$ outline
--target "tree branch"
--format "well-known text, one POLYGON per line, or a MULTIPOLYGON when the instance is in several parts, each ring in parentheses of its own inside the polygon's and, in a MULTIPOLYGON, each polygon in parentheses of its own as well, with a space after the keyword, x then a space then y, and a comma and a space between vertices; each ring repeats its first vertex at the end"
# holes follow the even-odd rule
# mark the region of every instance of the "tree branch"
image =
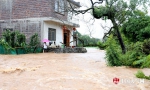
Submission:
POLYGON ((73 12, 77 13, 75 14, 81 14, 79 13, 84 14, 89 11, 89 10, 94 9, 94 5, 98 3, 99 4, 103 3, 103 0, 99 0, 99 2, 95 2, 94 4, 93 0, 90 0, 91 4, 92 4, 91 8, 90 8, 83 10, 75 10, 71 4, 70 2, 69 4, 73 12))
POLYGON ((105 34, 103 38, 104 40, 105 36, 106 38, 109 33, 109 36, 111 32, 114 27, 111 27, 108 33, 106 33, 105 34))

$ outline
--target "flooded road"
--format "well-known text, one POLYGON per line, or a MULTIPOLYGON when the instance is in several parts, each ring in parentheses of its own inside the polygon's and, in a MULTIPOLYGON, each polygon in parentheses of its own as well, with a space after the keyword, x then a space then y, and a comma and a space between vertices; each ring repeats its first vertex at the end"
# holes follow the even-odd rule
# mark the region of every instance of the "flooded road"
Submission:
MULTIPOLYGON (((107 66, 104 58, 105 56, 105 51, 92 48, 87 48, 88 52, 86 53, 79 53, 81 54, 75 53, 68 54, 46 53, 37 54, 15 55, 0 55, 0 90, 150 90, 150 80, 137 79, 134 74, 136 73, 138 69, 133 68, 121 67, 109 67, 107 66), (119 80, 118 84, 113 83, 113 78, 117 77, 119 80)), ((150 69, 142 69, 142 70, 146 75, 150 75, 150 69)))

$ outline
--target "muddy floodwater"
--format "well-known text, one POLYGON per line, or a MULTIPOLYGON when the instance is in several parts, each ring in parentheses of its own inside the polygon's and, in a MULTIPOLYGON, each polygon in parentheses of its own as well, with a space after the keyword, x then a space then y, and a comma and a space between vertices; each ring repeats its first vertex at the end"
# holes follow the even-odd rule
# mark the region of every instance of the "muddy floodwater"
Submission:
MULTIPOLYGON (((86 53, 71 53, 67 54, 61 53, 62 54, 56 53, 44 53, 36 54, 14 55, 0 55, 0 90, 150 90, 150 80, 138 79, 136 78, 134 74, 136 73, 138 69, 125 67, 109 67, 107 66, 104 58, 105 56, 105 51, 92 48, 87 48, 88 52, 86 53), (115 77, 120 80, 116 84, 112 81, 115 77)), ((150 69, 142 69, 142 70, 146 75, 150 75, 150 69)))

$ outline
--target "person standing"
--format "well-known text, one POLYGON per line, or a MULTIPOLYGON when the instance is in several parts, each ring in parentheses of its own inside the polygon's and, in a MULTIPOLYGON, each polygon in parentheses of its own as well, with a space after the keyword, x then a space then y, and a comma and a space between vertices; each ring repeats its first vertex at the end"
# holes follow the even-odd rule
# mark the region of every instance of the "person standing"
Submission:
POLYGON ((43 49, 43 53, 47 52, 47 47, 46 42, 44 42, 43 49))

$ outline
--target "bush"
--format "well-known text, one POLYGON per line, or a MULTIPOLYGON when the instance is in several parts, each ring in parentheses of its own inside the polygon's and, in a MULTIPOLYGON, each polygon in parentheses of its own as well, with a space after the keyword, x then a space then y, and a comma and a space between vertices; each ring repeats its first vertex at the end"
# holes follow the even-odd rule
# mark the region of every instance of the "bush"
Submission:
POLYGON ((142 71, 138 70, 139 71, 135 74, 137 78, 145 78, 145 75, 142 71))
POLYGON ((16 36, 16 32, 13 32, 9 35, 11 35, 11 39, 10 44, 12 47, 13 49, 15 46, 15 42, 16 36))
POLYGON ((141 78, 150 80, 150 76, 146 76, 142 71, 138 70, 139 71, 135 74, 137 78, 141 78))
POLYGON ((1 38, 0 40, 0 44, 2 47, 1 48, 2 54, 8 54, 10 49, 12 49, 12 48, 8 42, 6 42, 4 38, 1 38))
POLYGON ((7 42, 10 46, 11 44, 11 35, 12 37, 10 30, 6 30, 5 33, 4 31, 2 35, 6 43, 7 42))
POLYGON ((106 44, 101 42, 100 40, 97 44, 97 46, 100 47, 98 48, 102 50, 106 49, 106 44))
POLYGON ((133 62, 131 58, 130 59, 130 54, 131 56, 132 52, 128 52, 130 51, 126 52, 126 54, 122 54, 120 58, 122 61, 122 65, 128 66, 132 66, 132 62, 133 62))
POLYGON ((128 45, 127 49, 128 47, 126 54, 122 54, 121 57, 121 59, 125 66, 137 67, 138 68, 142 66, 142 62, 145 56, 145 54, 143 52, 142 47, 143 43, 141 42, 135 42, 137 43, 132 43, 129 45, 128 45))
POLYGON ((3 36, 1 40, 0 41, 0 45, 3 46, 3 50, 4 48, 3 52, 0 53, 10 54, 11 51, 13 51, 17 50, 19 54, 29 53, 33 53, 33 51, 38 52, 41 52, 41 50, 38 50, 36 51, 36 47, 39 46, 40 46, 40 42, 38 36, 38 34, 34 34, 31 38, 30 45, 27 45, 26 42, 26 38, 24 34, 22 34, 18 31, 11 32, 10 30, 5 30, 7 31, 3 32, 3 36))
POLYGON ((106 49, 106 55, 107 65, 112 66, 119 66, 123 65, 123 64, 120 58, 121 49, 116 45, 118 45, 116 41, 114 40, 112 36, 110 36, 110 37, 107 41, 106 43, 109 45, 106 49))
POLYGON ((150 68, 150 55, 146 56, 148 57, 144 57, 144 59, 143 59, 141 68, 150 68))
POLYGON ((18 47, 22 47, 26 46, 26 36, 25 35, 18 32, 16 35, 17 39, 16 37, 16 46, 18 47))
POLYGON ((19 33, 21 32, 16 31, 12 32, 8 30, 7 29, 4 33, 3 31, 3 37, 4 41, 8 43, 9 46, 13 48, 18 47, 23 47, 21 46, 25 44, 26 37, 24 36, 26 35, 19 33))
POLYGON ((121 66, 122 65, 119 58, 119 54, 118 54, 117 50, 116 50, 111 46, 110 46, 106 49, 106 53, 107 65, 112 66, 121 66))
POLYGON ((132 64, 137 66, 138 64, 140 68, 150 68, 150 55, 147 56, 143 57, 145 56, 141 57, 142 59, 132 62, 134 63, 132 64))
POLYGON ((30 46, 36 46, 40 45, 40 40, 39 42, 38 34, 34 34, 32 37, 31 35, 30 46))
POLYGON ((150 55, 150 39, 146 40, 144 40, 143 47, 143 52, 148 55, 149 53, 150 55))

